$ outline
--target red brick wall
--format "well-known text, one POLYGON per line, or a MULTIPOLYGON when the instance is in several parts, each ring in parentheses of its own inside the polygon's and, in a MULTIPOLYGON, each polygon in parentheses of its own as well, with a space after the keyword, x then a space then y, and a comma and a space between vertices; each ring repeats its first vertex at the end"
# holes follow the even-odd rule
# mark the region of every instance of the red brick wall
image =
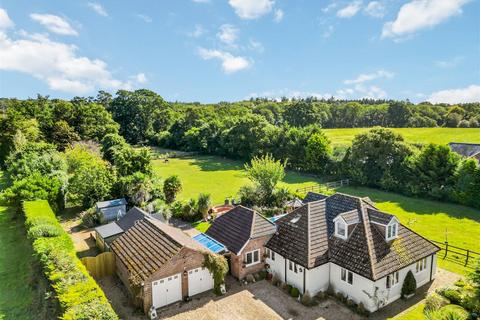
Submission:
POLYGON ((231 272, 233 276, 239 279, 242 279, 246 277, 246 275, 255 273, 260 271, 264 269, 265 264, 263 256, 265 252, 265 243, 270 239, 271 235, 266 236, 250 240, 239 255, 231 254, 231 272), (247 267, 243 267, 243 263, 246 259, 244 254, 252 250, 260 249, 260 263, 247 267))

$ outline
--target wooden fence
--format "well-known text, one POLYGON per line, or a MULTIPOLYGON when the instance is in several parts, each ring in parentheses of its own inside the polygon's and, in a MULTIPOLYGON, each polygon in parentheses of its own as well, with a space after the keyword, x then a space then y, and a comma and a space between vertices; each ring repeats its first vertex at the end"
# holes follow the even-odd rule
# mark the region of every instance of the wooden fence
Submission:
POLYGON ((115 274, 116 269, 115 258, 114 254, 111 252, 105 252, 93 257, 87 257, 81 258, 82 263, 85 265, 91 276, 97 279, 102 278, 102 277, 115 274))
POLYGON ((297 189, 296 192, 300 193, 315 192, 321 192, 325 187, 331 189, 339 188, 340 187, 349 186, 351 180, 347 179, 343 179, 338 181, 328 182, 321 185, 313 185, 297 189))
POLYGON ((437 241, 433 240, 429 240, 439 246, 441 250, 438 254, 438 257, 447 260, 460 264, 464 265, 466 267, 470 268, 474 268, 477 260, 480 259, 480 253, 472 250, 454 246, 448 243, 448 241, 442 242, 437 241))

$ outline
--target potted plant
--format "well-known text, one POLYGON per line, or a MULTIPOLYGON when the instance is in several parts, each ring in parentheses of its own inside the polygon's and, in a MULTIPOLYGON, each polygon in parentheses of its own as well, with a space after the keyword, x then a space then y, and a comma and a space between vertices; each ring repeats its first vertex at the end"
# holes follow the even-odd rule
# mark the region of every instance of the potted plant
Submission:
POLYGON ((407 299, 408 299, 414 295, 417 287, 416 280, 412 272, 408 271, 403 283, 401 292, 402 298, 407 299))

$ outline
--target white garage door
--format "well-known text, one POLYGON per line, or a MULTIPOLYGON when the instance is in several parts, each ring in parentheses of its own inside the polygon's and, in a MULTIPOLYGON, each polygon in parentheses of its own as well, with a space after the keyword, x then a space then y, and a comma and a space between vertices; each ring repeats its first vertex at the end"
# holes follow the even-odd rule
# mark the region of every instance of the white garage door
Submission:
POLYGON ((173 303, 182 299, 181 276, 180 273, 166 278, 160 279, 152 282, 152 302, 154 307, 157 308, 173 303))
POLYGON ((188 286, 189 296, 193 296, 199 293, 213 289, 214 285, 214 280, 212 275, 207 268, 196 268, 198 269, 188 270, 188 286))

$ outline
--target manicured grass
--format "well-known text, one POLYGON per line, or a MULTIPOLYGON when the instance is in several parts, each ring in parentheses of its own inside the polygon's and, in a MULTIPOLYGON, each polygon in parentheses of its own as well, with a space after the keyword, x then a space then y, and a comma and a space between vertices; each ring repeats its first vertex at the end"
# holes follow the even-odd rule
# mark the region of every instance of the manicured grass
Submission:
POLYGON ((422 302, 415 305, 403 313, 399 315, 389 319, 390 320, 418 320, 425 319, 423 311, 425 304, 426 303, 422 302))
MULTIPOLYGON (((416 232, 429 239, 443 242, 448 237, 449 244, 478 252, 478 244, 480 240, 480 210, 473 209, 465 206, 413 198, 369 188, 357 187, 348 187, 337 190, 340 192, 364 197, 367 196, 372 199, 380 210, 394 214, 403 224, 416 232)), ((444 260, 439 255, 438 262, 440 267, 456 273, 465 274, 472 270, 450 260, 444 260)), ((464 257, 459 256, 459 261, 464 261, 464 257)))
POLYGON ((32 266, 34 262, 33 252, 31 246, 26 237, 22 220, 16 214, 12 208, 4 207, 0 206, 0 307, 0 319, 34 319, 34 314, 30 308, 35 297, 35 293, 30 284, 35 275, 36 271, 32 266))
MULTIPOLYGON (((413 143, 429 143, 446 144, 450 142, 480 143, 480 128, 392 128, 395 132, 399 133, 404 137, 406 141, 413 143)), ((350 145, 355 135, 369 131, 372 128, 347 128, 345 129, 324 129, 325 133, 330 139, 334 145, 350 145)))
POLYGON ((211 222, 199 221, 194 223, 193 222, 192 226, 199 231, 203 233, 207 231, 211 224, 209 223, 211 222))
MULTIPOLYGON (((197 198, 199 193, 203 192, 210 193, 212 198, 213 205, 222 204, 227 197, 236 197, 241 186, 249 183, 248 179, 245 175, 242 162, 230 160, 214 156, 198 156, 196 157, 172 158, 166 163, 162 160, 154 160, 153 165, 154 169, 162 178, 166 178, 171 175, 175 174, 179 176, 183 185, 183 191, 179 194, 178 198, 182 200, 193 198, 197 198)), ((292 172, 288 172, 282 184, 294 191, 298 188, 320 183, 318 179, 292 172)))

